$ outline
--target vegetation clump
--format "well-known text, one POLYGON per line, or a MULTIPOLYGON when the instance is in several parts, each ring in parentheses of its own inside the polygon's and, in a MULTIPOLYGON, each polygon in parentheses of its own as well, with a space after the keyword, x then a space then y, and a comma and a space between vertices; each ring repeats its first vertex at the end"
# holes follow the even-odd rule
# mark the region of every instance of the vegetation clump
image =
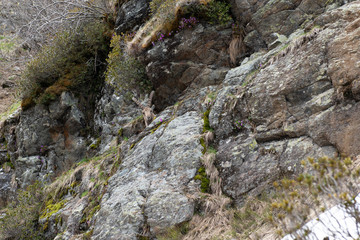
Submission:
POLYGON ((200 167, 198 170, 198 174, 194 177, 195 180, 199 180, 201 183, 200 189, 202 193, 209 193, 210 191, 210 181, 207 175, 204 167, 200 167))
POLYGON ((159 35, 161 36, 167 36, 178 28, 181 18, 186 15, 203 18, 211 24, 225 24, 232 20, 232 19, 229 13, 230 6, 226 3, 214 0, 195 0, 191 1, 183 0, 153 0, 150 4, 152 18, 139 30, 131 41, 127 45, 129 53, 139 53, 143 49, 145 49, 157 40, 159 35))
POLYGON ((209 23, 213 25, 225 25, 232 21, 232 18, 230 14, 230 10, 231 6, 227 3, 222 1, 213 0, 209 0, 206 4, 194 5, 187 11, 189 11, 203 19, 209 23))
POLYGON ((46 205, 44 210, 43 210, 41 215, 40 218, 44 218, 49 219, 52 215, 56 213, 63 207, 66 202, 65 200, 64 200, 54 203, 53 199, 51 199, 46 202, 46 205))
POLYGON ((151 89, 151 85, 147 78, 146 74, 145 67, 141 62, 134 57, 128 54, 124 50, 124 45, 131 39, 131 35, 116 35, 116 34, 112 37, 110 46, 112 50, 109 54, 107 59, 108 67, 106 71, 106 81, 111 85, 119 92, 126 94, 127 98, 131 99, 132 95, 130 90, 136 90, 139 92, 151 89))
MULTIPOLYGON (((273 212, 271 219, 278 230, 278 235, 290 234, 297 239, 311 239, 311 229, 303 228, 304 224, 316 216, 336 205, 340 208, 355 220, 357 227, 360 223, 359 219, 358 204, 356 198, 359 192, 360 168, 356 168, 351 158, 345 157, 334 158, 324 157, 316 159, 310 158, 306 161, 301 161, 305 171, 294 179, 283 179, 278 182, 274 182, 274 186, 281 192, 281 197, 272 203, 273 212)), ((348 231, 340 232, 344 229, 332 229, 323 221, 338 221, 334 219, 322 219, 318 218, 318 222, 335 235, 340 234, 352 238, 348 231)), ((329 218, 335 218, 330 215, 329 218)))
POLYGON ((87 94, 98 90, 102 82, 101 72, 103 72, 106 65, 104 61, 108 53, 109 38, 108 34, 109 30, 105 25, 99 22, 95 22, 82 25, 77 32, 67 31, 57 33, 52 42, 42 48, 38 55, 29 63, 19 83, 22 94, 22 108, 25 109, 37 103, 47 104, 65 91, 70 91, 87 94))
POLYGON ((20 190, 17 195, 16 199, 12 202, 6 207, 4 212, 5 214, 1 216, 0 221, 0 236, 5 239, 23 239, 27 240, 34 239, 43 239, 43 235, 41 230, 39 228, 38 219, 39 219, 42 203, 44 197, 42 184, 39 182, 35 182, 35 183, 27 187, 26 190, 20 190))

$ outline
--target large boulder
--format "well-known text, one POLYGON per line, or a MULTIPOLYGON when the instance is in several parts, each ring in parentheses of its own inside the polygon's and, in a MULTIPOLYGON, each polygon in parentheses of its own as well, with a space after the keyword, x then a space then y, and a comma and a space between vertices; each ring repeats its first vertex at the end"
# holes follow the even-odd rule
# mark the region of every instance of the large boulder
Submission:
POLYGON ((217 165, 224 183, 224 191, 239 203, 246 193, 260 193, 268 183, 285 174, 301 171, 300 161, 308 157, 333 156, 337 154, 360 155, 359 135, 359 107, 357 85, 359 74, 356 64, 360 59, 357 42, 360 32, 357 27, 360 20, 360 3, 357 1, 321 15, 315 24, 321 22, 324 27, 296 37, 289 43, 285 43, 273 50, 281 52, 277 57, 270 58, 268 54, 256 54, 239 67, 229 71, 224 81, 225 87, 220 91, 210 114, 210 123, 220 141, 217 165), (281 51, 289 44, 289 50, 281 51))
POLYGON ((131 1, 127 1, 120 6, 118 10, 115 25, 115 29, 118 34, 125 33, 125 32, 130 30, 134 30, 134 28, 138 28, 143 22, 148 15, 149 11, 149 4, 150 0, 129 0, 131 1))
POLYGON ((316 0, 278 0, 274 1, 264 0, 259 1, 249 0, 231 0, 232 10, 234 17, 244 25, 246 29, 247 35, 244 40, 247 46, 254 51, 258 51, 262 48, 267 48, 274 40, 274 33, 276 33, 288 36, 297 29, 304 24, 311 21, 328 9, 334 8, 350 1, 338 0, 339 1, 316 0))
POLYGON ((202 154, 202 147, 198 138, 203 124, 202 120, 196 112, 187 112, 187 113, 161 125, 155 132, 144 137, 128 154, 123 161, 118 172, 109 179, 109 185, 101 203, 101 208, 96 217, 96 222, 92 239, 137 239, 143 229, 149 228, 150 234, 155 234, 166 228, 191 219, 194 212, 194 202, 186 196, 186 187, 193 178, 200 165, 200 158, 202 154))
POLYGON ((85 156, 86 144, 84 134, 82 130, 86 129, 85 115, 80 109, 79 101, 70 93, 63 92, 59 100, 51 103, 48 107, 43 105, 38 105, 21 113, 19 123, 16 128, 16 142, 17 152, 19 156, 14 162, 18 182, 22 187, 36 180, 40 176, 50 176, 57 172, 61 172, 70 168, 73 163, 80 160, 85 156))
POLYGON ((193 89, 220 84, 230 66, 228 47, 231 40, 231 28, 220 28, 206 24, 197 24, 194 28, 181 31, 172 37, 156 43, 146 52, 144 61, 147 65, 146 69, 149 80, 152 82, 156 92, 155 105, 158 110, 162 110, 167 106, 174 104, 182 94, 185 89, 189 88, 193 89))

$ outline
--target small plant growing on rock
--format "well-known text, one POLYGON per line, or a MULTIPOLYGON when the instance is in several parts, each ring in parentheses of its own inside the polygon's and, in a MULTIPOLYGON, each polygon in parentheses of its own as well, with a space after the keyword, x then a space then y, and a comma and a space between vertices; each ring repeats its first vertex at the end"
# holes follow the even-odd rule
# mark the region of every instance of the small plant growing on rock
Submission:
MULTIPOLYGON (((322 157, 318 159, 310 158, 302 163, 305 169, 304 173, 300 174, 296 179, 284 179, 279 182, 275 182, 274 186, 280 190, 282 194, 280 198, 272 203, 272 215, 271 219, 275 225, 279 228, 278 235, 290 234, 291 237, 297 239, 314 239, 315 237, 310 229, 303 227, 305 223, 336 205, 354 220, 358 232, 360 228, 360 212, 359 212, 357 196, 359 192, 360 172, 360 168, 356 168, 351 158, 334 158, 322 157)), ((333 221, 337 221, 333 215, 329 215, 328 219, 317 218, 317 222, 322 225, 329 231, 330 237, 337 236, 344 236, 352 239, 353 237, 347 228, 340 225, 334 228, 329 222, 333 221)))
POLYGON ((152 42, 153 47, 155 44, 155 42, 159 42, 164 41, 165 38, 170 37, 177 33, 178 33, 183 30, 188 29, 194 28, 197 23, 199 22, 197 18, 195 17, 190 17, 188 18, 182 18, 179 23, 179 25, 176 30, 177 31, 173 30, 168 33, 165 33, 159 32, 156 34, 157 38, 156 40, 152 42))
POLYGON ((50 44, 44 46, 37 56, 28 65, 21 79, 18 83, 21 89, 22 95, 22 108, 24 109, 36 103, 43 103, 45 104, 54 99, 64 91, 69 90, 88 93, 90 90, 96 91, 99 86, 102 82, 99 72, 104 71, 104 65, 102 61, 107 56, 109 39, 106 33, 109 30, 101 23, 89 23, 81 26, 77 32, 65 31, 58 33, 50 44))
POLYGON ((216 24, 225 25, 229 23, 232 19, 229 13, 230 11, 230 6, 228 3, 214 0, 211 0, 207 5, 203 5, 205 14, 209 22, 209 23, 214 25, 216 24))
POLYGON ((234 126, 235 124, 235 129, 240 130, 244 127, 245 123, 242 119, 241 121, 239 120, 237 121, 235 121, 234 126))
POLYGON ((35 182, 34 184, 27 187, 26 190, 21 190, 19 191, 16 199, 8 205, 5 209, 4 214, 0 218, 0 237, 3 239, 22 239, 26 240, 35 239, 43 239, 43 237, 40 229, 38 229, 38 221, 40 214, 41 207, 43 199, 43 188, 41 182, 35 182))
POLYGON ((129 90, 136 90, 140 91, 149 89, 151 85, 147 79, 145 68, 143 64, 134 57, 127 54, 124 49, 124 45, 133 38, 133 34, 125 34, 121 35, 113 35, 110 46, 112 49, 108 56, 107 63, 108 61, 108 67, 106 73, 106 81, 111 85, 119 92, 123 92, 130 98, 129 94, 129 90))

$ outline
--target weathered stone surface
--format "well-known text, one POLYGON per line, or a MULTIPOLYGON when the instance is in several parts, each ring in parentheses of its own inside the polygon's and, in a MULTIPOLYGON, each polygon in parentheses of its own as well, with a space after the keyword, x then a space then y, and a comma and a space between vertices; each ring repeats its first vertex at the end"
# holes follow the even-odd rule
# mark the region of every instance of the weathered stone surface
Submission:
POLYGON ((168 125, 164 124, 152 134, 145 136, 133 149, 124 160, 118 172, 110 179, 108 189, 102 200, 101 209, 97 215, 93 239, 136 239, 137 235, 141 234, 141 229, 148 224, 152 234, 165 228, 190 219, 194 210, 194 203, 185 196, 184 188, 195 175, 197 169, 200 165, 200 160, 202 148, 198 139, 203 122, 196 112, 189 112, 172 120, 168 125))
POLYGON ((16 145, 19 157, 14 163, 17 173, 17 180, 20 186, 24 186, 37 179, 38 175, 37 173, 41 171, 44 175, 53 173, 67 169, 75 162, 81 160, 85 153, 86 147, 85 139, 81 134, 81 129, 86 127, 84 114, 80 111, 78 102, 74 96, 67 92, 63 92, 59 100, 51 103, 47 110, 42 104, 21 113, 20 117, 20 121, 15 130, 17 140, 16 145))
MULTIPOLYGON (((242 14, 249 33, 244 40, 252 50, 259 51, 244 59, 239 67, 229 70, 228 47, 231 35, 230 28, 218 28, 202 23, 197 25, 193 31, 187 30, 156 44, 143 54, 143 61, 147 63, 148 74, 156 89, 157 117, 147 128, 136 118, 142 114, 125 92, 115 93, 109 86, 105 87, 96 105, 96 112, 93 118, 99 139, 86 138, 79 130, 88 124, 86 114, 72 94, 64 93, 59 100, 46 107, 38 106, 22 113, 4 125, 2 131, 11 160, 15 166, 15 171, 8 173, 0 172, 0 206, 4 195, 8 193, 11 180, 17 178, 20 187, 24 187, 35 179, 41 179, 56 169, 62 169, 83 157, 85 152, 100 153, 122 142, 119 153, 123 158, 118 171, 104 184, 103 189, 107 188, 100 205, 101 209, 89 222, 80 224, 88 199, 75 197, 68 193, 64 197, 67 201, 63 208, 50 218, 48 235, 57 239, 81 239, 84 232, 94 228, 92 239, 137 239, 143 235, 152 238, 165 229, 191 219, 194 213, 194 203, 187 195, 190 189, 197 184, 193 179, 199 166, 203 148, 198 140, 203 134, 203 113, 210 108, 209 122, 215 133, 215 141, 211 143, 217 151, 215 164, 222 179, 223 192, 234 200, 240 206, 245 195, 256 195, 269 189, 270 183, 284 175, 297 173, 302 170, 299 162, 308 157, 331 156, 341 153, 360 155, 360 110, 359 51, 360 1, 355 1, 333 10, 334 6, 327 6, 325 1, 293 0, 289 1, 277 0, 271 1, 233 0, 233 13, 242 14), (322 26, 311 37, 306 33, 316 25, 322 26), (86 139, 98 146, 93 149, 85 143, 86 139), (296 30, 301 24, 306 25, 305 30, 296 30), (56 217, 62 217, 62 224, 56 221, 56 217)), ((91 180, 80 173, 74 177, 80 181, 79 192, 84 192, 83 183, 92 189, 91 180)), ((129 6, 138 2, 128 1, 129 6)), ((146 96, 136 96, 142 100, 146 96)))
POLYGON ((331 1, 332 5, 330 8, 330 2, 326 0, 278 0, 274 1, 264 0, 260 1, 242 0, 231 0, 232 8, 232 12, 235 17, 239 21, 246 27, 247 35, 244 41, 249 48, 254 51, 257 51, 269 45, 274 39, 272 34, 275 33, 282 34, 288 36, 303 24, 310 21, 324 12, 328 9, 335 8, 348 2, 343 0, 337 1, 331 1))
POLYGON ((10 173, 6 173, 2 170, 4 169, 0 169, 0 209, 6 206, 10 196, 10 194, 12 194, 11 182, 11 178, 12 174, 10 173))
POLYGON ((220 143, 219 150, 217 154, 217 165, 221 176, 223 180, 223 189, 225 193, 234 198, 236 203, 241 204, 244 194, 250 194, 254 195, 259 194, 267 189, 270 183, 274 181, 280 176, 287 173, 293 173, 300 170, 300 161, 309 157, 316 157, 326 155, 334 154, 335 149, 331 147, 323 149, 315 144, 310 138, 306 137, 295 138, 290 140, 270 141, 263 143, 258 143, 253 135, 243 132, 233 138, 230 138, 220 143))
POLYGON ((217 165, 223 178, 225 192, 234 198, 237 202, 241 202, 241 195, 247 193, 256 194, 262 191, 264 186, 282 174, 299 171, 299 162, 309 156, 318 157, 324 155, 332 156, 338 152, 350 155, 358 155, 360 147, 359 142, 359 107, 357 93, 358 68, 356 64, 360 59, 355 39, 359 38, 359 32, 357 27, 359 6, 359 2, 354 2, 324 15, 330 16, 336 14, 339 19, 326 18, 330 22, 315 38, 287 53, 274 62, 263 67, 256 67, 267 59, 267 55, 254 55, 239 67, 229 71, 224 81, 227 86, 220 90, 210 114, 210 124, 215 130, 216 136, 220 137, 218 159, 217 165), (238 133, 235 122, 241 120, 246 123, 238 133))
POLYGON ((149 4, 150 0, 129 0, 131 1, 127 1, 121 5, 118 11, 115 24, 115 29, 118 34, 125 33, 126 31, 133 30, 134 27, 139 27, 143 22, 147 16, 149 11, 149 4))
POLYGON ((96 109, 94 117, 94 126, 96 134, 100 136, 101 142, 97 150, 101 152, 101 153, 109 149, 111 142, 119 138, 121 140, 125 137, 129 138, 134 135, 140 133, 145 127, 145 123, 141 120, 133 124, 130 123, 140 116, 141 118, 141 109, 127 96, 125 91, 118 93, 114 92, 114 89, 107 84, 102 91, 102 95, 96 104, 96 109))
POLYGON ((191 88, 199 87, 203 87, 220 83, 223 80, 225 72, 229 69, 229 61, 228 48, 231 38, 231 28, 226 28, 220 30, 213 26, 197 24, 194 29, 186 29, 174 35, 174 37, 165 39, 165 41, 155 43, 155 46, 150 49, 146 52, 144 61, 147 63, 146 71, 148 76, 154 87, 156 92, 156 96, 154 103, 157 109, 162 110, 167 106, 175 103, 181 95, 184 90, 191 86, 191 88))

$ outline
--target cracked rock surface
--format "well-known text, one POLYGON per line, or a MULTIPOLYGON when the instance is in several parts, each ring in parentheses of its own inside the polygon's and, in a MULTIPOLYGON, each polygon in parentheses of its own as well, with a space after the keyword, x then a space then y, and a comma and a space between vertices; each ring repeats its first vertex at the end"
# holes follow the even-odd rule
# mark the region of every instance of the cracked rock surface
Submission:
POLYGON ((96 223, 93 236, 94 239, 136 239, 140 229, 149 225, 151 233, 155 233, 166 228, 185 221, 191 219, 194 211, 194 204, 186 195, 185 187, 193 178, 200 165, 200 158, 202 154, 202 147, 198 139, 203 125, 203 121, 196 112, 188 112, 183 115, 175 118, 168 125, 164 124, 153 133, 146 136, 132 149, 124 159, 119 171, 109 180, 109 185, 101 204, 101 209, 96 217, 96 223))

